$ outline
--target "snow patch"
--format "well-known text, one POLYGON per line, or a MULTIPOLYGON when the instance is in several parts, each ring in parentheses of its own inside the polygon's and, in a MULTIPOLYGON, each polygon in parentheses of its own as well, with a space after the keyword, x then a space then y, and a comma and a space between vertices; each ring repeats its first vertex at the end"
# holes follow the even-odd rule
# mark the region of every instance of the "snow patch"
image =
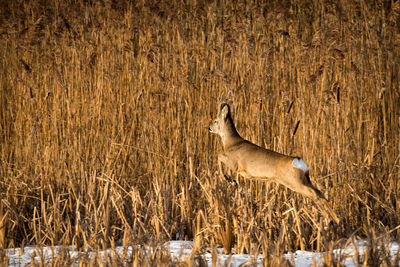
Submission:
POLYGON ((309 168, 306 163, 305 163, 303 159, 299 158, 295 158, 292 162, 292 165, 297 168, 303 170, 305 172, 306 172, 310 169, 309 168))
MULTIPOLYGON (((8 258, 8 266, 15 267, 29 265, 34 262, 41 263, 46 266, 51 264, 52 258, 57 256, 63 250, 69 253, 74 266, 79 266, 79 257, 83 255, 92 256, 97 255, 105 259, 105 254, 114 257, 121 257, 124 255, 131 257, 134 249, 130 246, 123 248, 121 245, 115 248, 97 252, 79 251, 73 246, 37 247, 39 246, 27 246, 22 250, 19 248, 6 249, 6 255, 8 258)), ((263 266, 263 255, 255 256, 247 254, 238 254, 232 253, 231 255, 223 254, 223 249, 217 249, 217 266, 222 266, 226 265, 234 267, 241 266, 263 266)), ((339 257, 341 263, 345 266, 352 267, 358 265, 355 255, 361 256, 366 252, 367 246, 367 241, 363 240, 358 240, 353 244, 341 248, 333 250, 334 257, 339 257)), ((299 250, 293 253, 289 253, 282 255, 285 259, 293 263, 295 267, 304 267, 312 266, 314 262, 318 265, 322 262, 324 253, 305 251, 299 250)), ((168 250, 173 258, 183 260, 191 254, 194 245, 192 241, 169 241, 159 248, 168 250)), ((395 242, 387 242, 386 245, 392 258, 397 254, 400 248, 399 243, 395 242)), ((212 257, 209 249, 202 255, 208 266, 212 267, 212 257)), ((158 247, 146 247, 146 251, 152 251, 158 247)))

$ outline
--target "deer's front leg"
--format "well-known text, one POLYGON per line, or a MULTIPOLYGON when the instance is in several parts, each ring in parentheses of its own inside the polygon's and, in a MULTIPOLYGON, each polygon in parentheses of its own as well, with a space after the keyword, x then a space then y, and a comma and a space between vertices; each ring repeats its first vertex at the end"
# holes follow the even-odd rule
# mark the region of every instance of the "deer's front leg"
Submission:
POLYGON ((218 163, 220 172, 223 173, 222 164, 223 163, 226 167, 232 171, 237 171, 237 163, 233 160, 232 160, 223 153, 219 153, 221 154, 218 154, 218 163))
POLYGON ((224 153, 220 153, 218 156, 218 162, 220 175, 226 179, 227 181, 235 184, 235 186, 237 186, 237 182, 229 176, 225 175, 223 170, 222 163, 231 171, 230 175, 232 175, 232 172, 236 172, 237 170, 237 163, 234 161, 230 159, 224 153))

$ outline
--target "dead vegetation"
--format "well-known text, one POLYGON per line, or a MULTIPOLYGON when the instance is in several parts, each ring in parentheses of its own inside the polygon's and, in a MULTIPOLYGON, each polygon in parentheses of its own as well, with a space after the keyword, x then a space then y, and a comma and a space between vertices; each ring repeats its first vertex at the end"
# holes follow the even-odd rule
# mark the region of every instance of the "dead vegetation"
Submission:
MULTIPOLYGON (((73 245, 96 250, 114 246, 117 241, 125 245, 160 243, 173 239, 195 239, 199 248, 223 247, 228 253, 233 247, 237 253, 263 253, 272 267, 281 261, 278 253, 300 249, 326 251, 353 235, 372 239, 371 232, 396 240, 400 240, 400 153, 399 65, 400 53, 400 1, 268 1, 264 4, 223 1, 139 1, 135 2, 101 1, 76 1, 73 5, 62 1, 51 1, 45 5, 38 1, 2 1, 0 12, 0 204, 0 244, 4 248, 28 245, 73 245), (240 179, 238 188, 218 178, 215 152, 221 145, 218 139, 208 133, 207 128, 217 109, 217 100, 222 94, 234 97, 234 111, 240 114, 235 122, 242 135, 257 144, 283 153, 302 156, 310 167, 311 180, 320 187, 343 223, 334 229, 325 226, 312 202, 280 186, 240 179)), ((153 259, 166 264, 169 260, 161 254, 153 259)), ((146 263, 146 255, 138 253, 141 263, 146 263)))

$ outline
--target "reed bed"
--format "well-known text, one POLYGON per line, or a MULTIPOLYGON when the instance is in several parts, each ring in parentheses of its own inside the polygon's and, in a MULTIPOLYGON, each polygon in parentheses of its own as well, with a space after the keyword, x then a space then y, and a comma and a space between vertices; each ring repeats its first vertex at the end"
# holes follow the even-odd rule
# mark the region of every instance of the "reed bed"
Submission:
MULTIPOLYGON (((227 252, 262 254, 276 265, 279 253, 301 249, 328 251, 353 236, 375 240, 382 238, 400 240, 400 108, 400 6, 399 1, 220 1, 77 1, 2 1, 0 17, 0 215, 0 244, 2 248, 36 245, 72 245, 97 250, 117 245, 160 244, 168 240, 179 239, 194 240, 199 253, 205 248, 222 247, 227 252), (303 157, 311 168, 311 179, 323 192, 343 222, 339 226, 327 225, 310 200, 277 184, 238 179, 238 188, 222 179, 218 172, 216 155, 221 146, 218 138, 208 133, 207 126, 216 114, 221 96, 233 100, 233 117, 242 136, 257 144, 280 152, 303 157)), ((160 256, 159 262, 171 262, 160 256)))

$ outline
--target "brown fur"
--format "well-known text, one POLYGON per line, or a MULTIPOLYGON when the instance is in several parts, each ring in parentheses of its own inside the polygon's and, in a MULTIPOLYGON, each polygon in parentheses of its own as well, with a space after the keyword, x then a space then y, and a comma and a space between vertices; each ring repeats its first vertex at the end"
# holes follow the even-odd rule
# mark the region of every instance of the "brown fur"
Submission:
POLYGON ((209 128, 210 132, 220 135, 223 145, 223 152, 218 155, 218 161, 221 174, 222 174, 222 163, 228 168, 246 178, 251 179, 272 180, 314 200, 320 208, 321 211, 324 216, 333 220, 339 224, 339 219, 335 213, 329 206, 328 202, 320 191, 313 186, 309 177, 308 169, 304 169, 298 168, 293 165, 293 161, 300 158, 290 156, 278 153, 258 146, 242 138, 237 131, 233 122, 231 115, 229 104, 222 104, 218 115, 209 128))

